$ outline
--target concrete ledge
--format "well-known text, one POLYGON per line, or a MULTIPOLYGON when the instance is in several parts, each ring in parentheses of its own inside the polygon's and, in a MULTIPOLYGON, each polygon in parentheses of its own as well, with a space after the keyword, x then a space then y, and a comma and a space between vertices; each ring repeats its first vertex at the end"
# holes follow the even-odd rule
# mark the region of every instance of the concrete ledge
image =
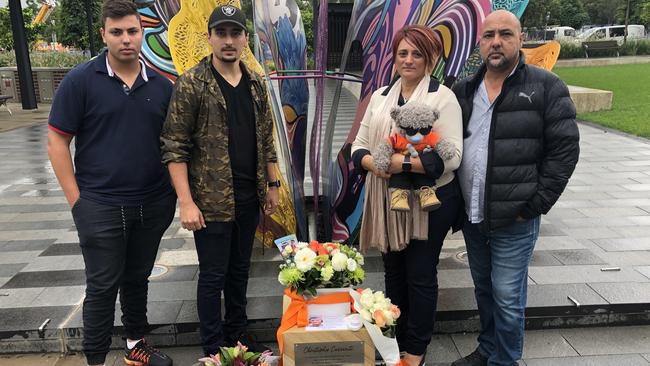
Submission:
POLYGON ((576 107, 577 113, 581 113, 594 112, 604 110, 611 110, 612 106, 613 92, 609 91, 575 86, 568 86, 571 97, 576 107))
POLYGON ((571 67, 580 67, 603 66, 615 65, 632 64, 637 64, 650 63, 650 56, 644 55, 642 56, 629 56, 617 57, 595 58, 588 58, 568 59, 558 60, 554 68, 571 67))

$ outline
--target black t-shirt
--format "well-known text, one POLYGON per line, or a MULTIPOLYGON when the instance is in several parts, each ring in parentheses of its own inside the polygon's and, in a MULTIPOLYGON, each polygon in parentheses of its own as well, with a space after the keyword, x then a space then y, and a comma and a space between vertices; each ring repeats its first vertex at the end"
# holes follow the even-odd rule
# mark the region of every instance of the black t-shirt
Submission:
POLYGON ((257 147, 254 108, 248 75, 244 71, 238 86, 231 86, 211 64, 211 69, 223 95, 226 103, 228 130, 228 143, 236 204, 248 204, 257 200, 257 147))

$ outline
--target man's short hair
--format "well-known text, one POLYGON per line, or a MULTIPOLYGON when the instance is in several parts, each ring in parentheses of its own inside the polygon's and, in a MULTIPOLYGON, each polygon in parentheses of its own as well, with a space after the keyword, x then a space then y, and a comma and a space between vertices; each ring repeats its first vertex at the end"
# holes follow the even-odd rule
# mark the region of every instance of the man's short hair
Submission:
POLYGON ((104 0, 102 8, 102 26, 105 26, 106 20, 108 18, 115 19, 119 19, 131 15, 135 15, 140 22, 141 18, 136 5, 132 0, 104 0))

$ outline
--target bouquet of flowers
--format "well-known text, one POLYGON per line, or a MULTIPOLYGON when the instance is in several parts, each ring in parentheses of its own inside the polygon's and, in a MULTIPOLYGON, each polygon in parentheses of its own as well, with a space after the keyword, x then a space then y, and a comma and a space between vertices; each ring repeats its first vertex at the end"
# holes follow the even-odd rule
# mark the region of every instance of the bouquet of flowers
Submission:
POLYGON ((399 349, 395 335, 395 330, 396 320, 400 317, 400 312, 399 308, 391 303, 390 299, 385 297, 382 291, 374 292, 370 289, 354 291, 350 290, 350 295, 354 301, 353 307, 360 315, 363 323, 377 350, 388 366, 405 366, 404 362, 400 359, 399 349))
POLYGON ((272 356, 272 351, 266 351, 262 353, 249 352, 247 347, 238 342, 237 346, 233 347, 221 347, 219 354, 199 359, 198 361, 203 363, 204 366, 271 366, 271 365, 276 357, 272 356))
POLYGON ((339 243, 320 243, 315 240, 309 243, 298 242, 294 245, 286 245, 281 252, 285 262, 280 265, 278 279, 281 284, 288 287, 300 295, 317 295, 316 288, 338 288, 355 286, 364 281, 365 273, 361 266, 364 264, 364 258, 356 249, 339 243))
POLYGON ((364 320, 377 327, 385 337, 395 338, 395 331, 396 321, 400 315, 400 310, 397 306, 392 304, 390 299, 384 296, 382 291, 373 292, 371 289, 357 290, 361 294, 359 301, 361 308, 357 310, 364 320))

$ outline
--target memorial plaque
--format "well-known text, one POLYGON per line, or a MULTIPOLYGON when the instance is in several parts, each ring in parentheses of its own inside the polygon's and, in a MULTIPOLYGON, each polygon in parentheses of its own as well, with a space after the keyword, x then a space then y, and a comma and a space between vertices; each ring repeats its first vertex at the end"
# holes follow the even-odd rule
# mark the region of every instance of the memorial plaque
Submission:
POLYGON ((325 342, 303 343, 298 343, 294 345, 294 350, 295 364, 302 366, 364 366, 364 341, 347 341, 345 342, 325 342))

